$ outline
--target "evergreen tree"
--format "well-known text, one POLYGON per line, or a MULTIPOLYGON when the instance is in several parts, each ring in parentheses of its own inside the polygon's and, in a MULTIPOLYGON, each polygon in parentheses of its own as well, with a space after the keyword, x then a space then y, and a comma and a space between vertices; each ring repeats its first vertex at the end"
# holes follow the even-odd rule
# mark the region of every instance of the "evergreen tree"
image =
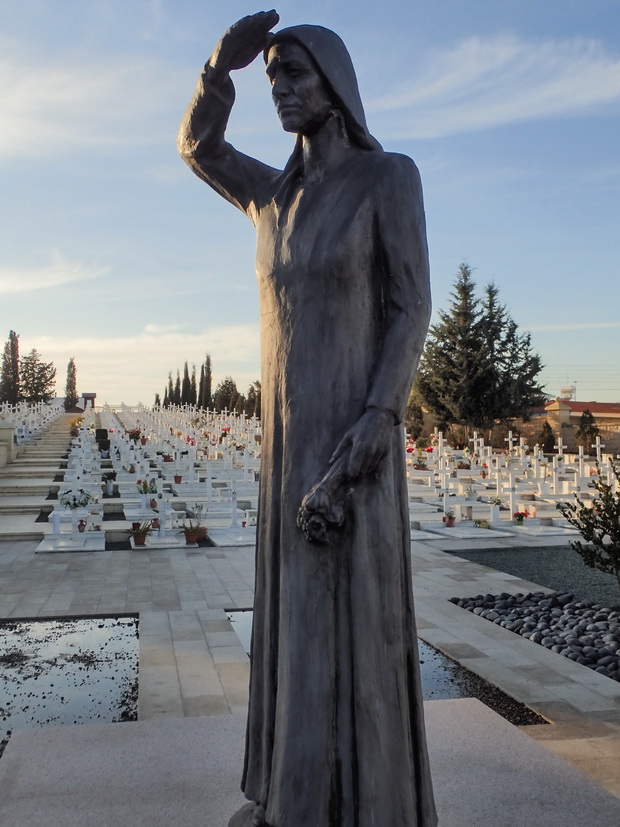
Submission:
POLYGON ((221 412, 225 410, 233 411, 239 395, 237 387, 231 376, 227 376, 218 385, 213 395, 213 406, 216 411, 221 412))
POLYGON ((515 418, 528 419, 530 409, 544 403, 544 394, 536 379, 542 368, 540 357, 531 351, 531 338, 529 333, 519 334, 517 325, 511 317, 505 306, 498 302, 498 290, 494 284, 489 284, 485 289, 485 295, 482 303, 483 321, 483 329, 487 347, 487 355, 490 361, 490 382, 485 394, 488 421, 507 421, 515 418))
POLYGON ((22 399, 29 403, 37 403, 43 401, 48 401, 54 397, 56 369, 52 363, 43 363, 37 349, 32 349, 29 354, 20 360, 20 394, 22 399))
POLYGON ((198 384, 197 399, 197 403, 198 407, 204 409, 204 405, 203 402, 204 398, 205 380, 205 367, 203 362, 200 369, 200 376, 198 384))
POLYGON ((443 425, 462 424, 480 428, 485 427, 489 424, 484 405, 482 401, 491 373, 479 301, 475 297, 475 285, 468 265, 461 263, 451 296, 450 312, 439 311, 439 323, 431 326, 416 378, 415 388, 421 400, 434 415, 437 422, 443 425))
POLYGON ((173 397, 173 403, 177 406, 181 404, 182 397, 180 373, 178 369, 177 370, 176 381, 175 381, 173 397))
POLYGON ((159 393, 156 393, 155 395, 154 406, 156 408, 161 407, 161 401, 159 393))
POLYGON ((245 413, 248 418, 251 418, 254 414, 256 406, 256 393, 253 383, 249 388, 246 396, 245 413))
POLYGON ((202 399, 201 407, 205 409, 213 407, 212 386, 212 373, 211 358, 209 354, 206 353, 204 367, 204 385, 201 399, 202 399))
POLYGON ((595 444, 596 437, 600 435, 600 428, 596 425, 595 418, 587 408, 583 412, 580 419, 580 424, 576 432, 575 437, 577 444, 583 446, 585 452, 589 453, 590 448, 595 444))
POLYGON ((196 371, 196 367, 193 363, 190 381, 189 404, 196 406, 197 404, 197 390, 196 371))
POLYGON ((553 452, 555 443, 555 438, 551 427, 548 421, 545 421, 543 425, 537 441, 541 449, 545 453, 549 453, 553 452))
POLYGON ((76 377, 76 369, 74 357, 71 357, 67 366, 67 372, 65 388, 65 397, 64 404, 65 410, 69 410, 75 407, 78 401, 76 377))
MULTIPOLYGON (((566 503, 561 506, 562 515, 578 530, 585 542, 571 540, 570 545, 582 558, 585 564, 589 567, 614 576, 620 588, 620 490, 614 493, 614 485, 606 483, 600 476, 600 468, 597 463, 598 476, 593 479, 592 485, 596 492, 592 500, 586 504, 575 494, 575 505, 566 503)), ((616 486, 620 481, 620 475, 613 463, 611 467, 616 479, 616 486)))
POLYGON ((418 401, 417 397, 416 390, 412 388, 406 408, 403 421, 405 426, 413 439, 418 439, 422 433, 424 426, 424 416, 422 408, 418 401))
POLYGON ((190 399, 191 384, 188 367, 188 362, 185 360, 183 372, 183 377, 181 385, 181 404, 185 405, 189 403, 190 399))
POLYGON ((174 396, 174 386, 173 381, 172 372, 169 372, 167 392, 166 397, 167 395, 167 403, 166 408, 175 403, 174 396))
POLYGON ((169 396, 168 391, 168 387, 166 387, 164 393, 164 395, 162 407, 164 408, 168 408, 170 404, 169 396))
POLYGON ((0 403, 8 403, 15 406, 21 400, 20 385, 20 373, 19 350, 18 334, 11 330, 3 351, 0 384, 0 403))
POLYGON ((505 307, 498 300, 498 289, 492 284, 487 286, 482 301, 477 298, 470 267, 461 263, 453 289, 449 312, 440 311, 438 324, 431 326, 414 386, 420 402, 432 412, 439 427, 460 430, 455 426, 463 426, 467 429, 491 428, 495 422, 527 417, 531 408, 542 403, 544 398, 536 377, 542 368, 540 358, 531 352, 530 334, 519 334, 517 326, 505 307))
POLYGON ((255 392, 256 400, 254 410, 254 416, 259 420, 261 416, 261 396, 262 386, 260 380, 255 380, 253 383, 253 387, 255 392))

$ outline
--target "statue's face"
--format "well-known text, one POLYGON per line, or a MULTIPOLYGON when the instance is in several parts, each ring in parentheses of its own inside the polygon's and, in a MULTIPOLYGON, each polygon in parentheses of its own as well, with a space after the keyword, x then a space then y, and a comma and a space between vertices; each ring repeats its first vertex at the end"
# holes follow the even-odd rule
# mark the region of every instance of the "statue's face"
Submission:
POLYGON ((283 42, 273 46, 269 51, 266 72, 272 86, 272 97, 279 117, 285 131, 310 136, 327 120, 333 107, 327 89, 310 56, 303 47, 294 42, 283 42))

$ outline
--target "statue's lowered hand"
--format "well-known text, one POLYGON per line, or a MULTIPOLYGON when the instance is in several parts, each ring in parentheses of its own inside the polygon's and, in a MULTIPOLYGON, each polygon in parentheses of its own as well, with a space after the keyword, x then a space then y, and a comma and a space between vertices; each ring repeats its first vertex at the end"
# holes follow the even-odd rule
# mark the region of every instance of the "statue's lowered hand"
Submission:
POLYGON ((330 533, 342 527, 346 518, 349 479, 345 469, 346 463, 342 460, 332 464, 329 470, 321 480, 317 482, 303 499, 297 515, 297 525, 304 533, 309 541, 325 545, 330 543, 330 533))

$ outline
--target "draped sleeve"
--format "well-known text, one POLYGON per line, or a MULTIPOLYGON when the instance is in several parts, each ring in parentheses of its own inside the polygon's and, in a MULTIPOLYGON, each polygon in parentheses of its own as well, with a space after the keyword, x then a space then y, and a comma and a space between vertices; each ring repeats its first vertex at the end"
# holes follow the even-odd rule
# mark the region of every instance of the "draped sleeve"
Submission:
POLYGON ((225 133, 235 97, 234 85, 229 75, 218 81, 213 71, 207 66, 199 79, 194 95, 181 124, 178 137, 178 147, 180 155, 194 173, 228 201, 247 215, 256 225, 258 210, 271 199, 280 171, 242 153, 225 140, 225 133))
POLYGON ((366 406, 387 409, 393 413, 397 422, 401 420, 426 334, 431 308, 428 255, 421 182, 417 168, 410 158, 398 154, 384 153, 380 181, 376 194, 375 231, 379 266, 382 271, 383 332, 366 406))

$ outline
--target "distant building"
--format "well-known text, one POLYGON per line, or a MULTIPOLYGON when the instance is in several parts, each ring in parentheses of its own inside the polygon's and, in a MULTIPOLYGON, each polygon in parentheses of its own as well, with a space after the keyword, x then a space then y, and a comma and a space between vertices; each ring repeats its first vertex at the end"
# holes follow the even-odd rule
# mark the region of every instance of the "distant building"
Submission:
POLYGON ((590 412, 600 430, 606 453, 620 453, 620 403, 611 403, 591 401, 583 402, 559 397, 548 402, 545 406, 546 417, 554 432, 561 435, 563 442, 568 445, 568 450, 576 450, 575 434, 580 425, 582 415, 586 410, 590 412))

